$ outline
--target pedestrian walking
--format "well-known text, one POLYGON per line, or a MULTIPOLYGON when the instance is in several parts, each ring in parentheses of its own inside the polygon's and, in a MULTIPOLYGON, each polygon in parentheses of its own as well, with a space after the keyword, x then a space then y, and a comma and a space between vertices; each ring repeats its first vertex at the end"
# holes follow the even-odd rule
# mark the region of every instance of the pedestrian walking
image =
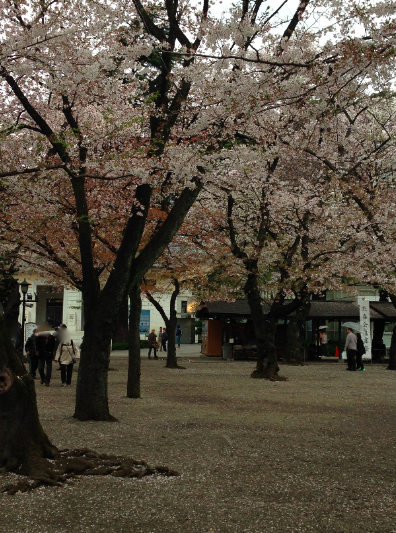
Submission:
POLYGON ((178 348, 180 348, 180 344, 182 332, 181 327, 180 325, 177 325, 176 332, 177 349, 178 348))
POLYGON ((41 384, 46 384, 44 385, 49 387, 52 373, 52 362, 54 357, 55 337, 47 331, 38 334, 36 340, 36 345, 38 353, 38 368, 41 380, 41 384))
POLYGON ((365 371, 365 369, 363 363, 362 357, 366 352, 366 350, 360 333, 356 333, 357 341, 356 359, 357 363, 357 370, 364 371, 365 371))
POLYGON ((65 340, 60 342, 55 355, 55 361, 59 361, 61 372, 61 381, 63 386, 71 385, 71 381, 73 370, 73 366, 79 358, 80 353, 78 348, 73 340, 68 341, 65 340))
POLYGON ((347 358, 348 366, 347 370, 352 371, 356 371, 356 360, 357 340, 357 336, 353 333, 352 329, 348 327, 347 330, 347 335, 346 342, 344 350, 345 350, 347 354, 347 358))
POLYGON ((158 359, 158 358, 156 354, 157 347, 158 349, 157 337, 155 333, 155 329, 152 329, 151 333, 148 336, 148 343, 149 341, 148 348, 149 346, 148 358, 151 359, 151 350, 154 349, 154 359, 158 359))
POLYGON ((159 332, 158 337, 159 351, 162 351, 163 350, 162 341, 163 328, 161 326, 159 332))
POLYGON ((328 343, 327 326, 322 326, 322 327, 318 329, 321 329, 320 334, 320 339, 321 357, 328 357, 328 343))
MULTIPOLYGON (((54 352, 56 353, 57 350, 59 345, 64 338, 66 333, 67 326, 65 324, 61 324, 55 328, 55 334, 54 332, 55 341, 54 352)), ((60 362, 57 370, 60 371, 61 369, 60 362)))
POLYGON ((164 329, 163 327, 162 338, 162 350, 165 352, 167 352, 167 346, 168 334, 165 327, 164 329))
POLYGON ((34 329, 32 334, 27 340, 25 345, 25 349, 28 361, 29 367, 29 373, 33 379, 36 379, 36 372, 38 368, 38 354, 36 346, 36 338, 35 334, 38 329, 34 329))

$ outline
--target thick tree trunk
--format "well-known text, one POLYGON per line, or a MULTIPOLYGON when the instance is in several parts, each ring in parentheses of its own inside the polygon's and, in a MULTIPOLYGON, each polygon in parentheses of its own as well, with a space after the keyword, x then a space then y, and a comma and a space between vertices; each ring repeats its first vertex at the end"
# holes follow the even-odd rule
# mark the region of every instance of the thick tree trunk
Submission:
POLYGON ((0 316, 0 450, 0 472, 12 471, 22 475, 35 475, 42 471, 42 459, 53 458, 57 451, 55 447, 51 444, 39 421, 34 382, 19 359, 14 348, 4 325, 4 320, 0 316))
MULTIPOLYGON (((389 370, 396 370, 396 324, 393 329, 391 341, 391 344, 389 352, 389 364, 387 368, 389 370)), ((396 295, 392 294, 389 294, 391 301, 395 308, 396 308, 396 295)))
POLYGON ((13 472, 21 476, 7 486, 1 488, 1 491, 11 495, 16 493, 29 491, 43 485, 62 486, 68 479, 80 477, 84 475, 95 476, 112 475, 119 477, 141 478, 147 475, 162 475, 171 476, 179 474, 163 466, 152 468, 144 462, 128 458, 102 455, 86 449, 60 451, 51 444, 40 423, 38 414, 34 382, 19 359, 4 325, 4 320, 1 315, 0 320, 0 473, 13 472))
POLYGON ((128 298, 126 298, 123 303, 117 320, 114 327, 114 332, 112 340, 112 344, 121 343, 129 343, 128 318, 128 298))
MULTIPOLYGON (((386 355, 386 350, 385 346, 383 342, 383 336, 385 328, 385 320, 375 320, 373 329, 372 352, 372 356, 373 362, 380 362, 386 355)), ((388 301, 388 292, 381 290, 380 295, 379 301, 384 302, 388 301)))
POLYGON ((168 335, 167 355, 166 366, 168 368, 180 368, 177 363, 176 348, 176 339, 175 335, 177 324, 177 313, 174 307, 170 312, 170 318, 166 326, 168 335))
POLYGON ((129 220, 125 229, 122 243, 118 251, 114 266, 107 282, 97 299, 90 298, 89 282, 83 291, 86 323, 77 383, 75 418, 82 421, 91 420, 100 420, 104 421, 115 420, 109 413, 107 390, 107 374, 109 365, 111 340, 114 324, 129 287, 137 283, 160 256, 175 235, 202 188, 202 183, 197 179, 197 185, 195 189, 186 188, 177 199, 162 225, 137 256, 136 253, 144 228, 151 196, 151 188, 145 184, 138 187, 141 191, 135 195, 139 201, 133 208, 134 214, 129 220))
POLYGON ((387 368, 389 370, 396 370, 396 324, 393 329, 391 341, 391 344, 389 352, 389 364, 387 368))
POLYGON ((142 303, 140 289, 140 284, 136 284, 131 287, 129 294, 130 302, 129 325, 129 353, 128 370, 127 393, 127 398, 140 398, 140 377, 141 373, 140 342, 140 320, 142 303))
POLYGON ((306 300, 302 306, 297 309, 295 315, 290 320, 288 324, 287 331, 286 359, 289 364, 300 365, 303 363, 302 353, 303 351, 302 341, 304 334, 304 328, 306 317, 308 316, 311 305, 309 300, 306 300))
POLYGON ((278 376, 278 368, 275 344, 275 335, 277 323, 277 319, 273 316, 265 316, 262 309, 261 302, 261 297, 258 288, 257 274, 253 272, 249 272, 244 291, 247 297, 250 309, 256 337, 257 351, 257 369, 252 373, 251 377, 256 378, 263 378, 273 380, 278 380, 285 379, 278 376))
POLYGON ((176 339, 175 334, 177 325, 177 321, 176 300, 178 295, 180 291, 180 285, 176 277, 173 281, 175 288, 172 294, 170 302, 170 308, 169 319, 167 324, 168 342, 168 349, 166 367, 169 368, 180 368, 177 362, 176 351, 176 339))
POLYGON ((10 338, 16 340, 15 348, 19 358, 23 361, 23 332, 19 323, 19 314, 20 300, 19 285, 16 279, 9 275, 7 277, 3 276, 0 292, 0 300, 3 304, 4 316, 4 325, 9 334, 10 338))
POLYGON ((81 421, 93 420, 98 421, 114 421, 116 419, 110 415, 108 403, 108 372, 110 357, 110 353, 112 329, 112 324, 97 320, 93 328, 91 320, 85 327, 83 343, 81 349, 80 362, 78 372, 76 396, 76 405, 74 417, 81 421))

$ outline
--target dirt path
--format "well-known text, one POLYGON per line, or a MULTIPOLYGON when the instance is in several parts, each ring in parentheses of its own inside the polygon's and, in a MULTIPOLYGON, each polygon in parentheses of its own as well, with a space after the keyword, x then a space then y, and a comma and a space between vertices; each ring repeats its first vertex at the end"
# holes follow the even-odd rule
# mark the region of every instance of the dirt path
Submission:
POLYGON ((110 411, 119 419, 118 423, 80 423, 72 419, 76 374, 72 387, 61 388, 57 370, 50 388, 37 386, 41 420, 52 441, 61 448, 88 447, 103 453, 123 455, 145 460, 151 465, 164 464, 183 473, 179 478, 149 478, 138 480, 107 477, 82 479, 64 488, 45 488, 12 497, 0 495, 0 531, 6 533, 54 533, 79 532, 136 533, 179 532, 210 533, 324 532, 383 533, 396 532, 396 416, 396 372, 388 372, 382 367, 369 368, 366 372, 346 373, 344 365, 328 364, 299 367, 281 367, 281 373, 291 379, 286 383, 273 383, 248 378, 254 364, 246 362, 224 362, 204 364, 200 361, 185 362, 186 370, 167 370, 161 361, 142 360, 142 400, 128 400, 125 395, 127 362, 125 358, 112 357, 111 366, 118 370, 109 373, 110 411))

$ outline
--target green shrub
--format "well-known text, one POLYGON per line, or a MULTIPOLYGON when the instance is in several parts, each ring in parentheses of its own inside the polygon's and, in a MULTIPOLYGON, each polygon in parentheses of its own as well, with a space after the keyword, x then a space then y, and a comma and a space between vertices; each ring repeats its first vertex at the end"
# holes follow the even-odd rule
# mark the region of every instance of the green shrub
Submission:
POLYGON ((129 348, 129 344, 127 343, 114 343, 112 346, 112 350, 127 350, 129 348))
MULTIPOLYGON (((128 350, 129 348, 129 344, 127 343, 114 343, 112 346, 112 350, 128 350)), ((140 347, 141 349, 149 347, 148 346, 148 340, 140 340, 140 347)))

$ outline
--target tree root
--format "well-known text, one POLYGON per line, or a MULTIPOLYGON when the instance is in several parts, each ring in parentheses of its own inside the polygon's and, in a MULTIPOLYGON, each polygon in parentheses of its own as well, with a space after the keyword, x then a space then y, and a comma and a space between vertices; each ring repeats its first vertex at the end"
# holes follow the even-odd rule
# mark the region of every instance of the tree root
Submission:
POLYGON ((266 379, 270 381, 288 381, 288 378, 286 377, 279 376, 276 372, 260 371, 254 370, 251 375, 251 378, 260 379, 266 379))
POLYGON ((152 475, 171 476, 180 476, 178 472, 161 465, 150 467, 145 461, 102 454, 86 449, 78 449, 74 450, 61 450, 54 460, 48 460, 38 457, 30 457, 24 465, 14 472, 26 476, 21 479, 2 488, 1 492, 12 495, 18 492, 26 492, 42 486, 62 486, 71 479, 78 478, 82 476, 109 476, 131 478, 141 478, 152 475))
POLYGON ((186 367, 181 366, 176 363, 177 364, 168 364, 170 365, 166 364, 165 367, 165 368, 176 369, 186 369, 186 367))

